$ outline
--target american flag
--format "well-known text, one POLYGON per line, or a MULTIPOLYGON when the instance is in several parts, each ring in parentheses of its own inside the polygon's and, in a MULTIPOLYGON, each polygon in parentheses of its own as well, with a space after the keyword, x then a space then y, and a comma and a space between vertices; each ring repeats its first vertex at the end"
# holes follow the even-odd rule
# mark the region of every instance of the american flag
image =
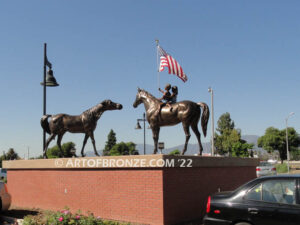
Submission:
POLYGON ((163 71, 165 67, 168 67, 169 71, 169 74, 173 74, 178 76, 183 82, 185 82, 187 81, 187 77, 182 68, 179 64, 172 56, 168 54, 158 45, 158 51, 160 55, 160 63, 159 72, 163 71))

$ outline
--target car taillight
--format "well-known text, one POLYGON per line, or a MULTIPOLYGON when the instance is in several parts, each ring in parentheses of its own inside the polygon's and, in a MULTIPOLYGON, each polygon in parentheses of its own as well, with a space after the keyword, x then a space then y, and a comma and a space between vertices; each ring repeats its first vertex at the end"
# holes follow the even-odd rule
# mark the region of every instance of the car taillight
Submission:
POLYGON ((215 215, 216 214, 220 214, 221 213, 220 210, 214 210, 215 215))
POLYGON ((211 200, 211 196, 209 196, 207 201, 206 212, 207 213, 211 212, 210 211, 211 200))
POLYGON ((4 184, 5 192, 8 193, 7 184, 4 184))
POLYGON ((256 171, 261 171, 261 168, 256 168, 256 171))
POLYGON ((275 166, 273 169, 272 167, 272 171, 276 171, 276 170, 275 166))

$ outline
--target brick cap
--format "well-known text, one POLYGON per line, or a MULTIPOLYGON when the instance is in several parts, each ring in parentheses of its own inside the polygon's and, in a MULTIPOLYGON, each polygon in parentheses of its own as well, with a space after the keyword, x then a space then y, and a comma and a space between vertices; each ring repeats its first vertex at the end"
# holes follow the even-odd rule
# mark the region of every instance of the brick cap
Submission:
POLYGON ((205 167, 234 167, 249 166, 254 167, 259 165, 259 159, 249 158, 225 157, 214 157, 192 156, 182 156, 160 155, 135 155, 133 156, 114 156, 92 157, 88 157, 49 159, 21 160, 17 160, 3 161, 3 168, 10 169, 98 169, 129 168, 139 169, 137 168, 182 168, 205 167))

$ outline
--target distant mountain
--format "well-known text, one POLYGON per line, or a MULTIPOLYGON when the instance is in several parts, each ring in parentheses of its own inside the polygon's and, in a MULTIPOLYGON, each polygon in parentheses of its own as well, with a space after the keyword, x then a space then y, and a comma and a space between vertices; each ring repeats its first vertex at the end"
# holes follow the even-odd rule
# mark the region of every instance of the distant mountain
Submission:
MULTIPOLYGON (((261 148, 260 149, 257 145, 257 141, 259 137, 260 136, 254 135, 242 135, 242 139, 246 141, 250 144, 254 144, 253 151, 267 152, 261 148)), ((197 143, 191 144, 193 143, 189 143, 188 148, 186 152, 186 155, 191 155, 198 154, 199 148, 197 143)), ((169 148, 163 150, 163 154, 168 154, 172 151, 176 149, 180 150, 181 152, 185 144, 181 144, 183 145, 180 145, 169 148)), ((202 143, 203 149, 203 153, 210 153, 211 151, 211 144, 208 142, 204 142, 206 143, 202 143)), ((154 146, 152 145, 146 144, 146 154, 153 154, 153 152, 154 146)), ((138 144, 137 143, 136 148, 138 150, 140 155, 144 154, 144 145, 142 144, 138 144)), ((86 151, 86 156, 90 157, 95 156, 94 152, 92 151, 86 151)), ((102 155, 102 151, 98 151, 99 154, 102 155)))
MULTIPOLYGON (((254 144, 254 148, 252 149, 255 151, 265 151, 261 148, 258 148, 257 145, 257 141, 259 137, 260 136, 254 135, 242 135, 242 139, 246 141, 250 144, 254 144)), ((197 143, 191 144, 190 142, 186 153, 187 155, 191 155, 198 154, 199 148, 197 143)), ((184 144, 180 145, 165 149, 163 151, 164 154, 167 154, 172 151, 176 149, 182 151, 184 144)), ((208 142, 204 142, 206 143, 202 143, 203 149, 203 153, 210 153, 211 151, 211 144, 208 142)), ((152 154, 154 146, 152 145, 146 145, 146 154, 152 154)), ((141 155, 141 152, 143 155, 143 144, 137 144, 136 149, 138 149, 141 155)))
MULTIPOLYGON (((198 153, 199 149, 198 144, 189 144, 188 147, 186 154, 189 155, 193 155, 198 153)), ((176 149, 182 151, 184 144, 180 145, 169 148, 163 150, 163 154, 167 154, 172 151, 176 149)), ((154 145, 147 145, 146 148, 146 154, 153 154, 154 145)), ((203 152, 206 153, 210 152, 210 143, 202 143, 204 150, 203 152)), ((136 149, 138 149, 141 155, 141 152, 143 155, 143 144, 137 144, 136 149)))
POLYGON ((254 135, 242 135, 242 139, 246 141, 248 142, 246 143, 252 144, 256 145, 254 146, 257 147, 257 141, 259 137, 260 136, 254 135))

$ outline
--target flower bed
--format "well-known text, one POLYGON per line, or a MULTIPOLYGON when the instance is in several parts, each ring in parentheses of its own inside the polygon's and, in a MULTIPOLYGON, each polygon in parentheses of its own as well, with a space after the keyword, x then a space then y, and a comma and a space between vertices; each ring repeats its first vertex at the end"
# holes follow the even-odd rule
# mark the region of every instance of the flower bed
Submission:
POLYGON ((95 217, 92 213, 88 213, 88 215, 84 215, 79 211, 76 213, 72 214, 69 210, 70 209, 66 209, 64 210, 55 212, 51 211, 43 211, 41 212, 37 215, 30 215, 25 217, 23 223, 23 225, 129 225, 129 223, 123 223, 115 221, 102 220, 100 217, 95 217))

